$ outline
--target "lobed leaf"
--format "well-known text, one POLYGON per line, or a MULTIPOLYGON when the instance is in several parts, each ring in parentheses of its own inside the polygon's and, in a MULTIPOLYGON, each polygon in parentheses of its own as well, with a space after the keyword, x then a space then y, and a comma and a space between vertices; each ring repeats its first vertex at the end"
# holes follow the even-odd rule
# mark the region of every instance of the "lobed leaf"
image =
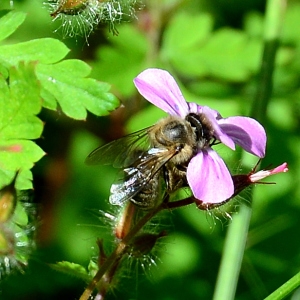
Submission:
POLYGON ((30 61, 38 61, 39 63, 46 64, 56 63, 62 59, 68 54, 69 50, 63 43, 58 40, 51 38, 43 38, 19 43, 11 45, 6 45, 0 46, 0 61, 4 66, 8 67, 13 65, 17 65, 21 61, 29 62, 30 61))
MULTIPOLYGON (((42 158, 45 152, 31 140, 40 138, 43 128, 43 123, 36 115, 40 112, 42 105, 50 109, 57 109, 57 102, 67 116, 77 119, 86 119, 87 110, 97 115, 106 115, 118 106, 119 102, 115 96, 108 92, 111 87, 107 84, 87 77, 92 69, 85 63, 79 60, 61 60, 68 54, 69 50, 61 41, 50 38, 44 38, 16 44, 0 46, 0 171, 0 183, 4 184, 9 182, 13 177, 16 171, 20 171, 17 182, 18 189, 27 189, 32 188, 32 175, 30 171, 36 161, 42 158)), ((0 40, 10 35, 25 19, 25 13, 3 12, 0 16, 0 40)))
POLYGON ((43 94, 46 100, 46 107, 54 109, 55 106, 54 100, 55 98, 66 115, 75 119, 85 119, 87 115, 87 110, 97 115, 107 115, 119 105, 119 101, 113 94, 109 93, 110 85, 91 78, 85 78, 90 72, 90 67, 85 63, 79 60, 66 60, 53 65, 47 65, 39 64, 37 67, 37 75, 43 87, 43 94))
MULTIPOLYGON (((33 177, 32 172, 28 169, 26 170, 19 171, 19 174, 17 178, 15 186, 16 186, 16 189, 21 190, 27 190, 32 189, 32 183, 33 177)), ((0 168, 0 180, 1 186, 7 185, 15 175, 16 173, 15 171, 6 169, 0 168)))
POLYGON ((66 261, 62 261, 55 264, 50 264, 51 268, 57 271, 65 273, 69 275, 74 276, 85 281, 85 282, 89 282, 92 278, 89 275, 86 269, 82 266, 81 265, 66 261))
POLYGON ((2 10, 4 11, 0 11, 0 29, 1 27, 0 34, 0 41, 6 38, 12 34, 24 21, 26 17, 26 13, 20 11, 16 11, 2 10))
MULTIPOLYGON (((96 81, 95 79, 85 78, 91 73, 91 68, 86 64, 79 60, 70 60, 60 61, 68 54, 69 50, 61 41, 50 38, 44 38, 16 44, 0 46, 0 72, 5 78, 9 78, 7 70, 11 67, 17 65, 22 61, 24 62, 37 61, 36 74, 41 83, 41 86, 39 91, 42 98, 44 107, 55 110, 58 102, 65 115, 77 119, 85 119, 87 115, 87 110, 99 116, 108 114, 119 105, 119 101, 115 96, 108 92, 110 88, 108 84, 96 81)), ((10 15, 5 18, 0 19, 5 24, 11 24, 17 18, 16 24, 22 24, 21 16, 14 14, 10 15)), ((10 123, 10 131, 15 130, 21 133, 22 122, 10 123)), ((32 125, 31 132, 38 123, 38 119, 33 116, 26 116, 32 125)), ((29 131, 24 130, 25 138, 34 138, 29 131)))
MULTIPOLYGON (((15 171, 20 170, 24 171, 29 169, 46 153, 31 140, 39 138, 43 129, 43 122, 35 115, 40 112, 42 104, 40 97, 40 91, 39 84, 35 75, 35 63, 21 63, 17 66, 14 66, 9 69, 10 79, 8 85, 6 80, 0 76, 0 165, 1 169, 14 172, 2 172, 0 178, 4 182, 8 182, 12 178, 15 171)), ((28 188, 28 181, 25 180, 26 184, 26 188, 28 188)))

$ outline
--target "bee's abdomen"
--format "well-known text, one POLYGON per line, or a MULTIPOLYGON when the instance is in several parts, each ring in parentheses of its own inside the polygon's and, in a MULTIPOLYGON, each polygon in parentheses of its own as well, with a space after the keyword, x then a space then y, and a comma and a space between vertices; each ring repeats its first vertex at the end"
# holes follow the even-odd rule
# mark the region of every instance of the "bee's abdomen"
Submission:
POLYGON ((149 180, 149 181, 139 193, 133 197, 130 201, 131 201, 140 208, 143 209, 150 209, 155 207, 158 203, 159 202, 161 189, 160 184, 160 173, 157 173, 153 178, 149 180))

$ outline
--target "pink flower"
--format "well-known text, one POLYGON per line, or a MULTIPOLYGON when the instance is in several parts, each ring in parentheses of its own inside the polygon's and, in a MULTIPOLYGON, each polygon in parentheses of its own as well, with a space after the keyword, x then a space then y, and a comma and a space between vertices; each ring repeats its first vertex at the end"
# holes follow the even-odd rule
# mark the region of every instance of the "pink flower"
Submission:
POLYGON ((233 197, 249 186, 256 183, 264 183, 260 181, 260 180, 265 178, 269 176, 284 172, 284 173, 288 171, 288 166, 286 162, 279 166, 270 170, 263 170, 256 172, 256 169, 258 164, 253 168, 249 174, 245 175, 237 175, 233 176, 233 179, 235 190, 233 197))
POLYGON ((288 171, 288 166, 286 162, 279 166, 270 170, 262 170, 255 173, 255 169, 251 171, 248 177, 249 181, 252 183, 259 183, 260 180, 272 175, 284 172, 284 173, 288 171))
MULTIPOLYGON (((264 128, 255 120, 251 118, 239 116, 224 118, 217 111, 205 106, 200 106, 195 103, 188 103, 184 98, 174 78, 166 71, 159 69, 147 69, 141 73, 134 79, 134 83, 140 94, 151 103, 173 116, 178 116, 188 121, 195 116, 200 120, 205 120, 205 124, 201 123, 201 127, 212 132, 213 139, 218 140, 233 150, 236 144, 242 147, 248 152, 261 158, 265 156, 266 138, 266 134, 264 128)), ((229 171, 221 157, 212 149, 213 143, 199 144, 196 155, 190 161, 187 168, 187 181, 195 197, 202 203, 208 203, 217 204, 231 197, 235 191, 233 180, 229 171)))

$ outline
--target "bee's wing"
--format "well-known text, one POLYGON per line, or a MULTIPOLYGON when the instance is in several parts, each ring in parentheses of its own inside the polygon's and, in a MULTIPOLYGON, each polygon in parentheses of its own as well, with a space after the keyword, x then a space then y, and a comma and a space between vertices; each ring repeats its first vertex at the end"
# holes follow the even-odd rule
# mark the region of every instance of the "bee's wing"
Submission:
POLYGON ((85 161, 85 163, 89 165, 106 164, 112 164, 114 167, 119 168, 126 167, 133 163, 137 157, 137 153, 145 152, 149 149, 149 145, 148 134, 152 127, 149 127, 133 133, 104 145, 97 148, 89 154, 85 161))
POLYGON ((177 152, 163 149, 152 148, 139 158, 131 167, 124 169, 125 174, 125 178, 123 181, 113 184, 111 188, 111 194, 109 200, 111 204, 116 205, 120 205, 126 201, 131 199, 137 194, 143 190, 143 189, 149 182, 160 170, 177 152))

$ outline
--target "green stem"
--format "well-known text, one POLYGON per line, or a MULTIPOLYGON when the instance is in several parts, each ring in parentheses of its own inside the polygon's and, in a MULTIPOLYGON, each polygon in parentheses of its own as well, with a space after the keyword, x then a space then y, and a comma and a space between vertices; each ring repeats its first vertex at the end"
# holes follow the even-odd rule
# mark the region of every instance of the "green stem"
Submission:
POLYGON ((100 268, 97 272, 93 279, 83 293, 80 298, 80 300, 88 300, 95 289, 98 283, 102 278, 111 268, 116 267, 119 262, 125 253, 126 255, 127 247, 136 235, 143 227, 146 223, 162 210, 169 210, 188 205, 194 203, 194 197, 189 197, 180 201, 174 202, 168 202, 168 196, 165 201, 142 217, 130 230, 127 235, 123 238, 117 246, 115 250, 103 263, 100 268))
POLYGON ((300 272, 299 272, 289 280, 280 287, 267 297, 266 296, 265 300, 279 300, 283 299, 288 295, 294 290, 298 287, 300 286, 300 272))
POLYGON ((264 39, 264 47, 259 80, 257 88, 257 92, 252 106, 251 116, 264 123, 265 118, 268 104, 271 97, 273 85, 273 81, 272 80, 275 63, 276 54, 278 49, 280 33, 283 21, 286 4, 286 0, 268 0, 266 8, 264 39))
POLYGON ((234 218, 231 225, 228 230, 223 251, 223 257, 221 263, 215 291, 213 298, 214 300, 221 299, 234 299, 237 284, 241 265, 243 257, 243 251, 245 247, 248 229, 252 211, 250 207, 243 204, 240 208, 239 213, 234 218))
MULTIPOLYGON (((234 299, 245 247, 246 240, 252 212, 251 206, 242 204, 240 208, 239 214, 234 216, 227 233, 223 253, 222 259, 218 276, 213 300, 227 299, 228 300, 234 299)), ((267 0, 265 20, 264 47, 259 80, 257 88, 257 92, 254 100, 251 112, 251 117, 255 118, 263 124, 265 119, 268 104, 270 100, 272 92, 272 80, 275 62, 276 53, 278 48, 280 32, 283 20, 283 15, 285 8, 285 0, 267 0)))
POLYGON ((120 242, 117 246, 115 250, 105 261, 81 296, 79 300, 88 300, 96 287, 98 283, 106 272, 110 270, 116 263, 118 263, 121 258, 127 251, 127 247, 130 243, 130 242, 141 229, 148 221, 165 207, 165 203, 163 203, 147 213, 144 217, 140 219, 137 223, 120 242))

